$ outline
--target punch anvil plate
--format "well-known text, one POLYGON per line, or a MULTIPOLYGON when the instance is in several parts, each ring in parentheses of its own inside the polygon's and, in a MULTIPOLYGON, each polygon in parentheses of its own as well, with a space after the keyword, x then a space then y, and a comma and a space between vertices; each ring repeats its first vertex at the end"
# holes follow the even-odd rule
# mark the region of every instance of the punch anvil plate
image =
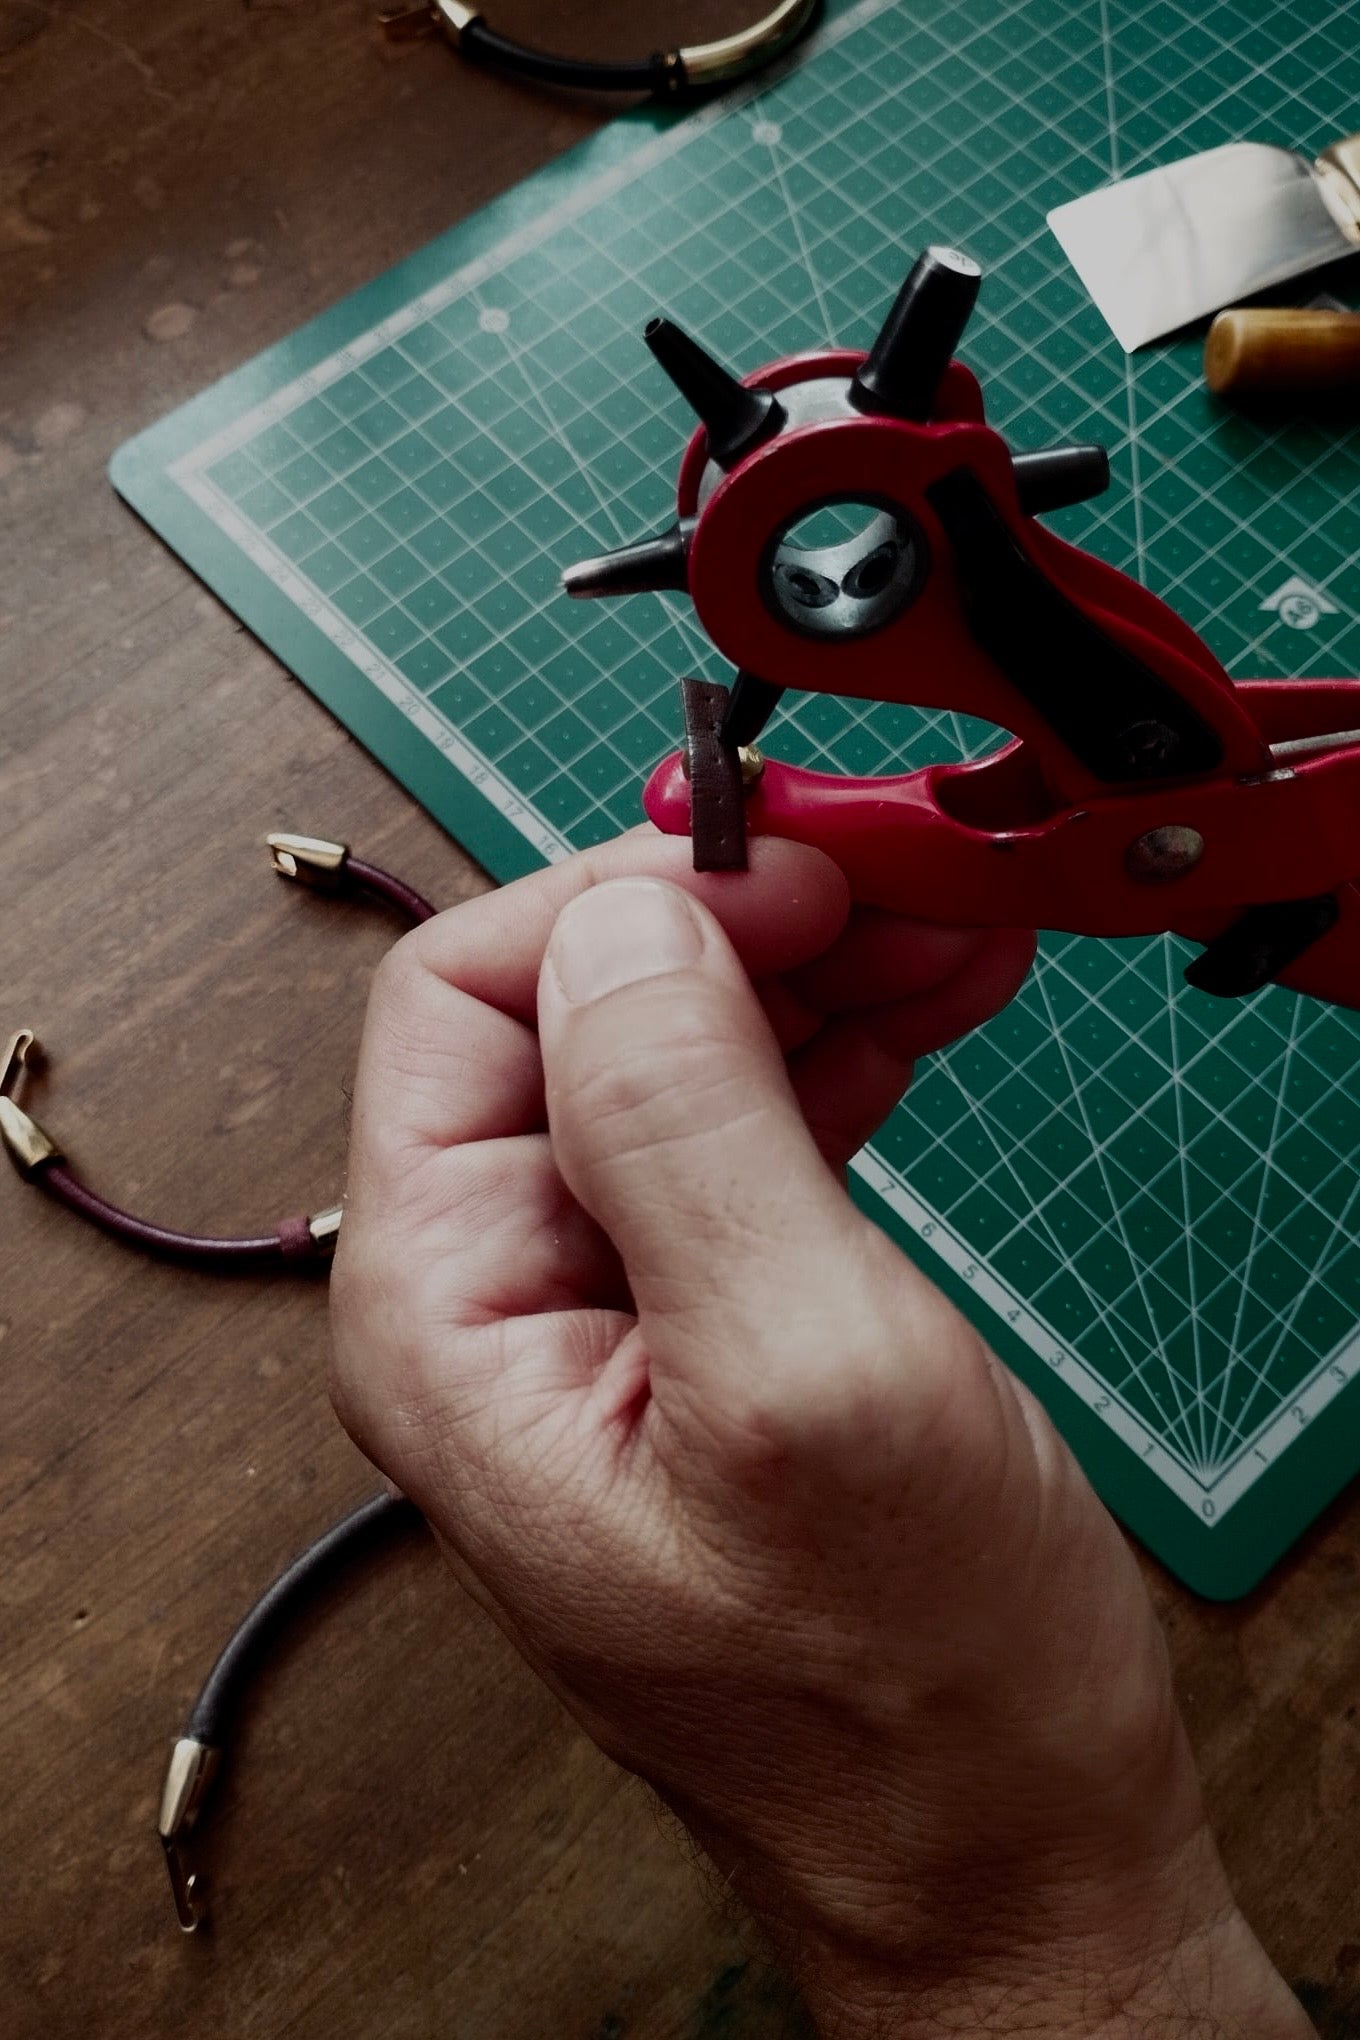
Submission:
MULTIPOLYGON (((985 719, 1013 737, 984 759, 887 778, 857 779, 812 773, 768 759, 747 793, 747 828, 815 843, 840 862, 859 901, 937 921, 1120 936, 1174 931, 1207 946, 1186 974, 1201 991, 1236 997, 1274 980, 1339 1004, 1360 1004, 1360 681, 1235 683, 1194 632, 1148 589, 1042 527, 1035 513, 1088 495, 1108 477, 1098 448, 1060 447, 1017 458, 986 424, 978 382, 952 355, 972 309, 981 273, 964 254, 934 247, 916 262, 869 354, 832 350, 785 359, 738 382, 667 320, 653 320, 646 339, 702 419, 682 460, 673 531, 568 570, 566 588, 578 597, 685 588, 716 647, 739 668, 724 734, 749 744, 785 687, 946 709, 985 719), (866 520, 858 533, 814 544, 799 536, 821 514, 855 505, 866 520)), ((660 766, 645 792, 647 814, 668 833, 699 832, 701 790, 677 755, 660 766)))

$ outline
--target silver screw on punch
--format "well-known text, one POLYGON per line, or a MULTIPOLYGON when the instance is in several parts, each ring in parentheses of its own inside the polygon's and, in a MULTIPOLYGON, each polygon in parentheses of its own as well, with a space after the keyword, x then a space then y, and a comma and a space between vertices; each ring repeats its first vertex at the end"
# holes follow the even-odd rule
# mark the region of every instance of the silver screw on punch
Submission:
POLYGON ((1147 831, 1130 844, 1125 857, 1126 868, 1130 876, 1139 881, 1155 883, 1173 879, 1192 869, 1202 858, 1205 847, 1204 837, 1189 825, 1168 824, 1147 831))

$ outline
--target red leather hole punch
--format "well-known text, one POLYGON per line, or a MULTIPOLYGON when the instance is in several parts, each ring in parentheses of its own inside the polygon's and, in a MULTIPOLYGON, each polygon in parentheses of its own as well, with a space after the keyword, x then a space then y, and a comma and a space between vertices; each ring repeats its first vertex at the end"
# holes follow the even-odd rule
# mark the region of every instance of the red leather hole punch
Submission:
MULTIPOLYGON (((1149 590, 1044 528, 1040 515, 1105 488, 1109 463, 1097 445, 1013 453, 986 421, 978 382, 954 356, 979 290, 979 268, 958 251, 932 247, 917 260, 870 352, 820 351, 781 360, 738 381, 667 320, 653 320, 646 341, 702 420, 680 463, 676 523, 666 534, 568 569, 563 585, 575 597, 683 589, 714 644, 738 669, 720 736, 729 752, 753 745, 786 687, 960 712, 996 723, 1012 738, 983 759, 875 779, 813 773, 767 758, 744 773, 745 832, 789 836, 822 848, 846 870, 856 900, 937 922, 1125 936, 1174 931, 1204 945, 1186 975, 1203 992, 1235 998, 1275 981, 1338 1004, 1360 1007, 1360 680, 1232 680, 1198 636, 1149 590)), ((680 754, 659 766, 644 793, 649 818, 709 852, 708 772, 692 791, 680 754)))

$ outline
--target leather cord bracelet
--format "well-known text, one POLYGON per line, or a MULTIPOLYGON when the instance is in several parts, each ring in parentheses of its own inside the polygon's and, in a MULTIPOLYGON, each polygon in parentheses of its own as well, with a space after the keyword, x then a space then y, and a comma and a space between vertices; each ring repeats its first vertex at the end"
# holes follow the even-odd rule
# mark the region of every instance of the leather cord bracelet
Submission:
MULTIPOLYGON (((157 1822, 180 1927, 191 1933, 206 1915, 201 1881, 189 1862, 187 1839, 203 1810, 230 1745, 233 1723, 248 1684, 262 1659, 308 1597, 394 1532, 422 1522, 416 1507, 399 1495, 385 1493, 372 1497, 331 1526, 275 1579, 244 1617, 215 1661, 172 1750, 162 1789, 157 1822)), ((0 1069, 0 1139, 18 1171, 74 1211, 121 1240, 166 1257, 200 1266, 292 1267, 329 1260, 338 1236, 342 1207, 279 1222, 269 1233, 241 1239, 198 1236, 150 1223, 109 1202, 76 1177, 55 1142, 19 1103, 13 1092, 42 1060, 33 1031, 23 1028, 12 1038, 0 1069)), ((290 834, 271 834, 266 841, 278 876, 340 895, 366 894, 386 903, 413 926, 434 916, 435 906, 404 880, 353 855, 344 843, 290 834)))
POLYGON ((480 10, 456 0, 403 0, 382 10, 378 20, 390 40, 404 40, 440 29, 464 58, 538 83, 575 90, 678 97, 725 87, 755 73, 777 59, 809 29, 820 9, 820 0, 782 0, 763 17, 731 35, 705 43, 677 47, 632 60, 588 60, 542 51, 495 31, 480 10))
MULTIPOLYGON (((266 1232, 244 1238, 197 1235, 147 1221, 104 1198, 78 1178, 56 1142, 20 1105, 14 1093, 25 1076, 41 1066, 42 1051, 31 1029, 22 1029, 11 1039, 0 1072, 0 1139, 19 1173, 77 1214, 120 1240, 161 1257, 208 1268, 286 1269, 328 1262, 334 1251, 343 1212, 338 1205, 307 1215, 282 1219, 266 1232)), ((384 901, 414 926, 437 911, 420 893, 395 876, 354 856, 345 844, 291 834, 273 834, 267 839, 275 871, 283 878, 342 895, 364 893, 384 901)))
POLYGON ((279 1574, 247 1613, 217 1657, 172 1748, 162 1787, 157 1821, 179 1924, 184 1933, 195 1931, 207 1914, 202 1878, 193 1867, 187 1840, 204 1810, 230 1748, 234 1722, 253 1675, 281 1632, 298 1617, 303 1604, 337 1575, 392 1536, 423 1523, 416 1506, 399 1495, 383 1493, 370 1498, 332 1525, 279 1574))

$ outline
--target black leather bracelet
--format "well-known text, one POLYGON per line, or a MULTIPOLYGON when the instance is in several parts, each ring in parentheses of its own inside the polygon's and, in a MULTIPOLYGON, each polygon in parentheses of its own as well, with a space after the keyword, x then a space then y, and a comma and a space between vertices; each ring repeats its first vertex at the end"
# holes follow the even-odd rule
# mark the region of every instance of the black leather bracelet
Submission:
POLYGON ((190 1862, 187 1840, 203 1811, 229 1749, 234 1719, 254 1672, 283 1629, 296 1617, 301 1604, 345 1568, 396 1534, 420 1525, 423 1520, 414 1505, 403 1497, 384 1492, 360 1504, 325 1531, 274 1579, 236 1628, 214 1662, 172 1750, 163 1782, 157 1829, 163 1847, 179 1924, 184 1933, 195 1931, 207 1914, 202 1880, 190 1862))
POLYGON ((708 43, 677 47, 632 60, 588 60, 540 50, 497 32, 479 10, 458 0, 406 0, 385 9, 379 18, 386 34, 395 41, 439 28, 467 59, 543 84, 577 90, 675 97, 718 89, 758 72, 785 52, 809 29, 820 9, 820 0, 781 0, 769 13, 740 31, 708 43))

